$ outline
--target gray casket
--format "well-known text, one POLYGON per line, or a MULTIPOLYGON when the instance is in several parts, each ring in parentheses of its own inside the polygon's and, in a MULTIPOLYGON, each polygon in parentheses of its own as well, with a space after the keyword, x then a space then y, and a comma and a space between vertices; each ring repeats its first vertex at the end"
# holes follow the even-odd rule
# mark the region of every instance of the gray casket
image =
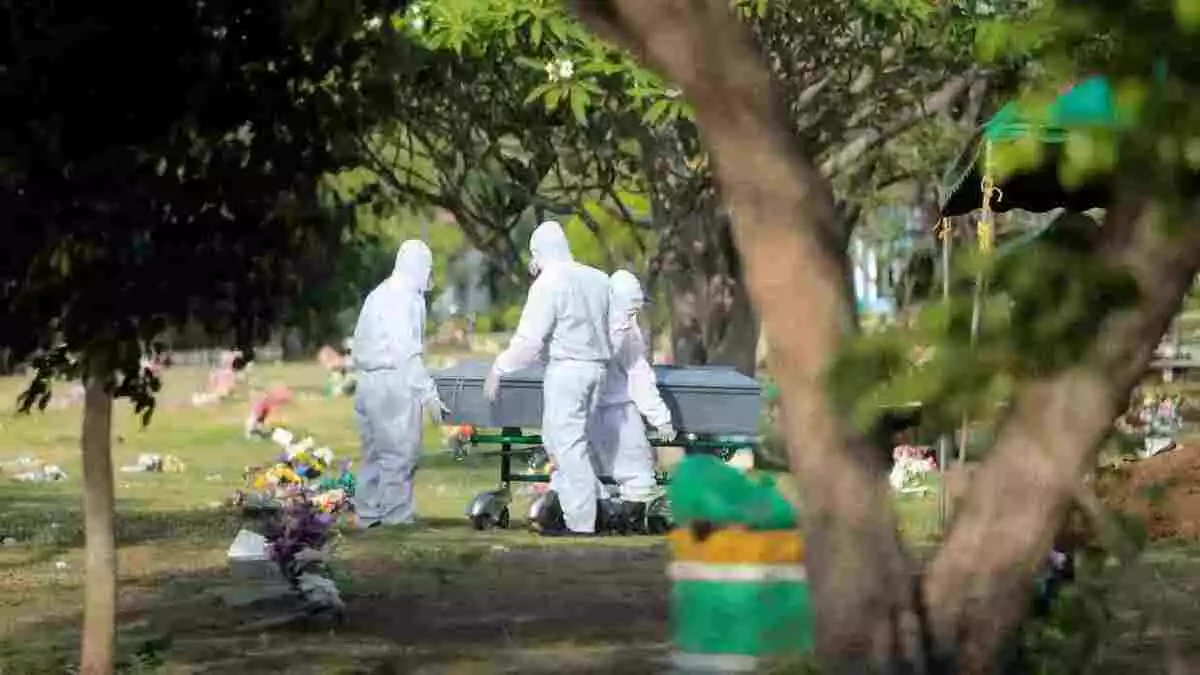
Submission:
MULTIPOLYGON (((746 376, 729 367, 689 367, 655 366, 659 391, 672 413, 676 428, 681 432, 726 435, 758 435, 761 409, 760 386, 757 380, 746 376)), ((483 383, 491 363, 476 361, 465 361, 433 374, 441 399, 452 410, 447 422, 488 428, 517 427, 528 429, 540 429, 542 410, 542 368, 536 367, 502 378, 499 398, 493 405, 483 396, 483 383)))

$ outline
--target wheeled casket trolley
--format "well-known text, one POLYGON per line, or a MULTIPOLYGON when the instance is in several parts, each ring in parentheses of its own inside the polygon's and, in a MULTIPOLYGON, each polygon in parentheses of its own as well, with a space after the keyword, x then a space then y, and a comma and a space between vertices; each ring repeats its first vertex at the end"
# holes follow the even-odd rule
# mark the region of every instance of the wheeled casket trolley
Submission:
MULTIPOLYGON (((502 378, 496 402, 487 402, 482 387, 491 364, 469 360, 433 374, 442 401, 451 409, 446 423, 469 425, 475 430, 467 441, 471 446, 498 448, 486 453, 500 457, 500 484, 496 489, 478 493, 467 507, 467 516, 477 530, 509 526, 513 483, 548 483, 549 474, 514 471, 514 458, 525 458, 530 468, 544 466, 546 455, 540 435, 522 430, 540 429, 542 418, 542 368, 533 368, 502 378)), ((672 415, 679 436, 668 444, 650 438, 653 446, 681 447, 686 453, 705 452, 729 460, 739 450, 756 448, 762 406, 760 382, 729 367, 690 367, 654 366, 659 390, 672 415)), ((669 506, 664 495, 646 506, 647 529, 652 532, 666 533, 671 523, 669 506)), ((540 497, 530 506, 530 522, 534 521, 544 504, 540 497)), ((658 476, 659 485, 669 482, 669 476, 662 472, 658 476)), ((611 476, 600 476, 601 483, 615 484, 611 476)))

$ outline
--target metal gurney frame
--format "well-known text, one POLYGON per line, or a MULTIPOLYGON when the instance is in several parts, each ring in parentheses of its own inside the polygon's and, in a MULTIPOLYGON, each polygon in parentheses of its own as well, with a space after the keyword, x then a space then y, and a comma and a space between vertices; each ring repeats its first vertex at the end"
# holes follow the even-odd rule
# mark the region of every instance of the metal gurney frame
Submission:
MULTIPOLYGON (((499 487, 478 493, 469 504, 466 514, 475 530, 486 530, 494 527, 507 528, 511 525, 510 507, 513 500, 512 483, 544 483, 550 481, 547 473, 522 473, 513 471, 513 457, 532 457, 543 451, 541 434, 526 434, 516 427, 505 427, 494 433, 473 432, 467 443, 473 447, 498 445, 500 449, 481 453, 484 457, 499 456, 499 487)), ((715 435, 681 434, 679 439, 668 442, 650 439, 652 447, 681 447, 687 455, 696 452, 707 452, 727 461, 740 449, 756 449, 759 441, 757 437, 726 437, 715 435)), ((670 523, 670 510, 665 496, 659 496, 647 506, 647 519, 652 525, 651 530, 665 532, 670 523)), ((656 476, 659 485, 669 484, 670 478, 668 472, 659 472, 656 476)), ((608 486, 616 483, 610 476, 600 476, 600 481, 608 486)))

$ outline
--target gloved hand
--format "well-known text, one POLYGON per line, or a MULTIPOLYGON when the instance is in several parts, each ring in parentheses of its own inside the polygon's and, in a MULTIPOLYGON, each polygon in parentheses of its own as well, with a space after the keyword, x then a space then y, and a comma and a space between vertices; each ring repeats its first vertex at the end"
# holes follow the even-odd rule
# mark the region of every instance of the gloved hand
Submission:
POLYGON ((672 424, 669 421, 658 428, 658 435, 661 440, 666 442, 670 442, 676 439, 677 435, 677 432, 672 424))
POLYGON ((500 385, 500 377, 496 370, 492 368, 485 379, 483 388, 486 399, 490 402, 495 402, 498 397, 500 385))
POLYGON ((436 398, 426 405, 426 413, 435 426, 441 426, 449 415, 451 411, 440 399, 436 398))

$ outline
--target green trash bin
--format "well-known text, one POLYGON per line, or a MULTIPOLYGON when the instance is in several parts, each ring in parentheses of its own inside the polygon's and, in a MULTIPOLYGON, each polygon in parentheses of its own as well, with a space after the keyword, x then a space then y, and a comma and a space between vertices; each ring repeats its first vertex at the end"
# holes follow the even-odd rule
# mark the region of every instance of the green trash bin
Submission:
POLYGON ((686 672, 752 672, 760 666, 763 658, 804 655, 813 650, 813 612, 805 570, 803 542, 792 507, 767 476, 746 476, 715 458, 699 455, 686 458, 676 471, 669 493, 677 527, 669 536, 672 559, 669 572, 672 583, 671 614, 675 667, 686 672))

